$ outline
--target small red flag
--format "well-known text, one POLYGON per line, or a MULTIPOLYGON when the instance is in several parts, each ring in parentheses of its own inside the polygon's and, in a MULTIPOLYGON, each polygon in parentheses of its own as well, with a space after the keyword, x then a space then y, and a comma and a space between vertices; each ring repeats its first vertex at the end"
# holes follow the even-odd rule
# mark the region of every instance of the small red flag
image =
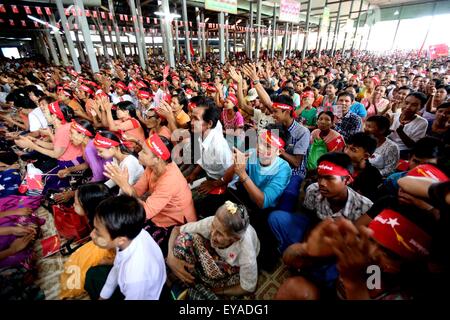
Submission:
POLYGON ((106 15, 105 12, 102 11, 101 13, 101 17, 102 19, 106 19, 106 15))
POLYGON ((0 13, 5 13, 6 11, 6 9, 3 4, 0 4, 0 13))
POLYGON ((36 7, 36 10, 37 14, 42 15, 43 15, 43 13, 40 7, 36 7))
POLYGON ((90 15, 91 15, 89 10, 85 10, 85 13, 86 17, 90 17, 90 15))
POLYGON ((11 10, 12 8, 13 13, 18 14, 19 12, 18 7, 15 5, 11 5, 11 10))
POLYGON ((24 6, 24 7, 26 14, 27 14, 31 15, 31 13, 32 15, 31 10, 29 6, 24 6))
POLYGON ((9 21, 11 26, 14 26, 15 25, 14 20, 10 19, 9 21))
POLYGON ((122 22, 124 19, 124 18, 123 14, 119 14, 119 18, 122 22))
POLYGON ((97 15, 97 11, 92 11, 92 16, 95 18, 97 18, 98 14, 97 15))
POLYGON ((147 24, 150 24, 150 18, 148 17, 146 17, 146 20, 147 24))
POLYGON ((22 26, 25 27, 26 27, 26 23, 25 20, 21 20, 22 26))
POLYGON ((111 13, 109 13, 109 19, 112 20, 113 20, 113 14, 111 13))
POLYGON ((52 13, 51 9, 49 7, 45 7, 45 11, 48 16, 50 16, 52 13))
POLYGON ((129 22, 128 21, 128 15, 124 15, 125 21, 129 22))

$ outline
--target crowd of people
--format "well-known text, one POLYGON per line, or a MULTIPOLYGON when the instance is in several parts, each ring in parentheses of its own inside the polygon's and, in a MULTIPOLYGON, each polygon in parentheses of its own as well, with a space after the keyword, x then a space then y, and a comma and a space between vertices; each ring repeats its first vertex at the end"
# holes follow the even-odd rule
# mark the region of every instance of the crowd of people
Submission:
POLYGON ((84 64, 80 74, 71 68, 51 65, 40 59, 0 60, 0 197, 0 296, 4 299, 42 299, 42 292, 33 284, 33 244, 40 240, 42 223, 34 212, 43 205, 52 213, 62 243, 75 240, 82 244, 66 262, 61 278, 61 299, 75 299, 86 293, 92 299, 220 299, 253 295, 257 289, 260 271, 273 272, 281 260, 291 274, 278 289, 275 299, 426 299, 439 296, 449 279, 449 251, 445 244, 449 221, 450 193, 449 133, 450 123, 450 61, 445 57, 431 62, 413 56, 361 54, 327 56, 312 53, 302 60, 297 51, 285 60, 266 58, 255 63, 238 54, 221 65, 215 57, 191 63, 181 62, 171 69, 158 57, 151 57, 147 70, 142 69, 134 59, 104 61, 96 74, 84 64), (70 267, 79 267, 79 286, 68 285, 70 267))

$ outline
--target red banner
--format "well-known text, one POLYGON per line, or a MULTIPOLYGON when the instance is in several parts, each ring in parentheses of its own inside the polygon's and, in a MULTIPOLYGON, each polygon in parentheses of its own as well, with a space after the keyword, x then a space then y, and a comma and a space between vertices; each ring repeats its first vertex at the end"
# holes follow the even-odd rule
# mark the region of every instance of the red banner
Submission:
POLYGON ((6 9, 3 4, 0 4, 0 13, 6 13, 6 9))
POLYGON ((15 5, 11 5, 12 12, 16 14, 20 13, 19 12, 18 7, 15 5))
POLYGON ((112 29, 110 25, 107 26, 109 32, 111 32, 111 28, 112 29))
POLYGON ((14 26, 15 25, 14 20, 10 19, 9 21, 11 26, 14 26))
POLYGON ((89 10, 85 10, 85 15, 86 17, 90 17, 90 15, 91 15, 89 10))
POLYGON ((25 27, 26 27, 26 21, 25 20, 21 20, 22 26, 25 27))
POLYGON ((128 19, 128 15, 124 15, 125 21, 128 22, 129 20, 128 19))
POLYGON ((52 13, 51 9, 49 7, 45 7, 45 11, 48 16, 50 16, 52 13))
POLYGON ((29 6, 24 6, 24 7, 26 14, 27 14, 31 15, 31 13, 32 15, 31 10, 29 6))
POLYGON ((112 20, 113 20, 113 16, 112 13, 107 14, 109 15, 109 19, 112 20))
POLYGON ((106 19, 106 15, 105 12, 102 11, 100 14, 101 14, 101 18, 104 19, 106 19))
POLYGON ((148 17, 146 17, 146 20, 147 24, 150 24, 150 18, 148 17))
POLYGON ((438 45, 433 45, 429 46, 430 58, 432 60, 436 59, 440 57, 447 57, 449 53, 449 50, 447 45, 445 44, 436 44, 438 45))
POLYGON ((119 18, 122 22, 124 19, 124 18, 123 14, 119 14, 119 18))
POLYGON ((95 18, 99 17, 98 16, 97 11, 92 11, 92 16, 95 18))

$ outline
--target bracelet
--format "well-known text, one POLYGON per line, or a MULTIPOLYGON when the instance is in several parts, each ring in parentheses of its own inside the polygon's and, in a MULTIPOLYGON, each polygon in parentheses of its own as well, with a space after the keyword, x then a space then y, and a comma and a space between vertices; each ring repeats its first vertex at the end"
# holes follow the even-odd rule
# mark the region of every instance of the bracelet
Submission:
POLYGON ((260 83, 260 80, 254 80, 253 83, 255 85, 260 83))
POLYGON ((242 183, 243 185, 249 178, 249 176, 248 176, 244 179, 239 181, 242 183))

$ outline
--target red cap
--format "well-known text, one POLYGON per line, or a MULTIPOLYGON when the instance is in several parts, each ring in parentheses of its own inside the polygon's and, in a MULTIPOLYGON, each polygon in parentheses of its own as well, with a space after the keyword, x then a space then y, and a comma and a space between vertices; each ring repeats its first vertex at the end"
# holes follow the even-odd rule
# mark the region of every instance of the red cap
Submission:
POLYGON ((368 226, 373 232, 372 238, 376 240, 379 244, 406 259, 412 259, 429 255, 429 251, 431 244, 431 237, 426 232, 397 212, 390 209, 385 209, 373 219, 368 226))
POLYGON ((59 103, 59 102, 55 101, 57 102, 50 103, 48 106, 49 111, 51 114, 55 114, 57 117, 57 118, 61 120, 62 124, 65 124, 66 122, 65 118, 60 108, 59 103))
POLYGON ((430 164, 423 164, 417 166, 411 170, 407 173, 407 176, 421 177, 425 177, 430 178, 439 182, 445 182, 449 180, 449 178, 440 170, 434 166, 430 164))
POLYGON ((159 158, 165 161, 169 159, 170 157, 170 152, 159 136, 160 135, 154 134, 145 140, 145 143, 147 146, 152 152, 154 154, 159 158))
POLYGON ((283 149, 285 145, 285 142, 279 137, 275 135, 270 131, 265 131, 260 135, 260 139, 279 149, 283 149))

